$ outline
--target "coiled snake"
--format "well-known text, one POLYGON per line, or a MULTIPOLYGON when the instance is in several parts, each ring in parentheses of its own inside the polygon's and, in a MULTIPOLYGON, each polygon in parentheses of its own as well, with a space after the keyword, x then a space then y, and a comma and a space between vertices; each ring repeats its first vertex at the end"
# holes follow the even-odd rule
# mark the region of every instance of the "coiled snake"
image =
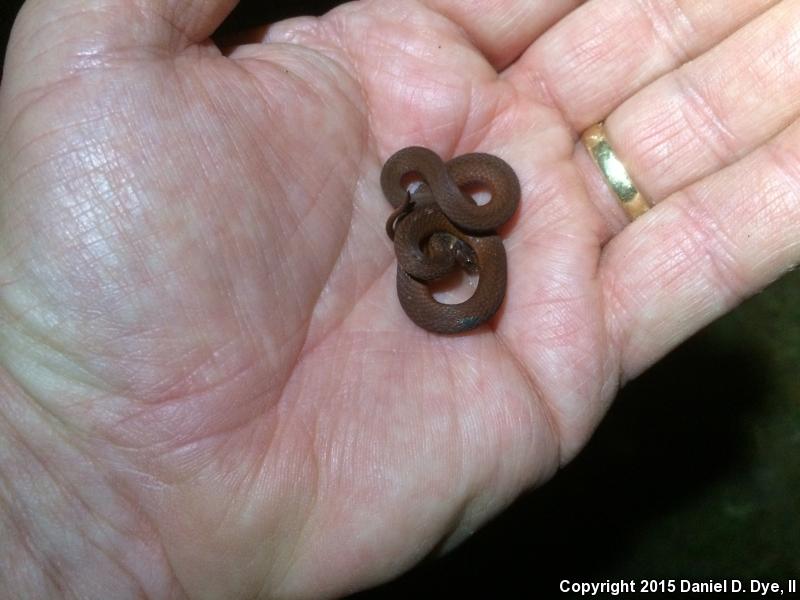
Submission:
POLYGON ((507 273, 505 248, 494 230, 508 221, 517 209, 520 196, 519 181, 511 167, 498 157, 481 153, 464 154, 445 163, 436 153, 424 147, 408 147, 397 152, 386 161, 381 174, 381 185, 386 198, 395 208, 386 225, 388 235, 393 240, 398 263, 397 274, 397 291, 401 306, 414 323, 431 332, 447 334, 464 332, 476 328, 494 315, 504 300, 507 273), (479 275, 478 285, 470 299, 457 304, 443 304, 433 298, 427 283, 443 277, 458 267, 479 275), (470 186, 479 186, 488 190, 492 197, 486 205, 479 205, 461 189, 470 186), (422 180, 420 186, 411 194, 405 184, 412 175, 422 180))

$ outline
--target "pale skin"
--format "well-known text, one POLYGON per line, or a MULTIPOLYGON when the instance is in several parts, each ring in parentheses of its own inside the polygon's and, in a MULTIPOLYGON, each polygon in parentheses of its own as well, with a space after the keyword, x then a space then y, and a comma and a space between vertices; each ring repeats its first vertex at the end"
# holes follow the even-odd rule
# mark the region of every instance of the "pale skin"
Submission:
POLYGON ((382 582, 427 556, 449 550, 525 490, 547 481, 584 446, 620 387, 697 330, 793 267, 800 257, 800 1, 740 0, 547 0, 377 0, 345 4, 326 16, 281 22, 222 52, 209 38, 236 0, 28 0, 13 31, 0 97, 0 580, 12 597, 313 598, 334 596, 382 582), (506 304, 490 325, 464 336, 436 337, 413 326, 395 301, 393 252, 382 228, 390 210, 377 185, 381 164, 393 151, 410 144, 429 146, 446 158, 474 150, 497 154, 516 169, 524 191, 518 216, 502 231, 509 259, 506 304), (578 141, 581 130, 604 118, 614 146, 655 208, 630 225, 578 141))

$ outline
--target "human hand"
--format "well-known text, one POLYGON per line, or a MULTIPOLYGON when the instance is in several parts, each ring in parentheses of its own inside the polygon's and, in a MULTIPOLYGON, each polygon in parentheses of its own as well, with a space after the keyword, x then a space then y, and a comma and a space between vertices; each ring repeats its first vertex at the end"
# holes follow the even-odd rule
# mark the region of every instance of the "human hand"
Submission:
POLYGON ((0 428, 4 581, 22 596, 124 597, 138 592, 158 597, 318 597, 343 593, 390 578, 429 553, 450 548, 525 489, 543 482, 582 448, 622 382, 639 373, 679 342, 798 261, 797 62, 796 34, 800 2, 684 2, 596 0, 576 8, 577 2, 379 1, 346 4, 321 19, 296 19, 271 26, 261 39, 220 52, 208 39, 235 1, 29 0, 15 27, 0 95, 0 428), (408 321, 395 298, 394 257, 382 227, 390 209, 377 186, 381 164, 394 150, 412 144, 427 145, 447 157, 478 150, 498 154, 515 168, 524 189, 519 215, 504 233, 510 273, 505 305, 491 326, 460 337, 431 336, 408 321), (607 117, 607 131, 640 187, 659 205, 629 225, 576 138, 584 128, 607 117))

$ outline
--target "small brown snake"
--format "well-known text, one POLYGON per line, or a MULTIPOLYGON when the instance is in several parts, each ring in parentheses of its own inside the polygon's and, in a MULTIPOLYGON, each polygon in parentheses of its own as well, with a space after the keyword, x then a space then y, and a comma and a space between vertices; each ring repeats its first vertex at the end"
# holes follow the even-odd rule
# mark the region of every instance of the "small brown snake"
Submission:
POLYGON ((501 240, 494 230, 509 220, 516 210, 520 196, 519 180, 511 167, 502 160, 489 154, 475 153, 459 156, 445 163, 435 152, 423 147, 408 147, 399 151, 388 159, 381 172, 381 185, 386 198, 395 208, 386 225, 388 235, 393 241, 398 262, 397 275, 397 291, 401 306, 414 323, 431 332, 449 334, 464 332, 477 327, 491 318, 502 304, 506 287, 506 254, 501 240), (434 299, 426 283, 441 278, 458 267, 479 275, 478 287, 470 298, 458 304, 443 304, 434 299), (469 186, 478 186, 489 191, 492 197, 486 205, 479 205, 461 189, 469 186), (418 176, 422 183, 412 194, 405 185, 409 176, 418 176))

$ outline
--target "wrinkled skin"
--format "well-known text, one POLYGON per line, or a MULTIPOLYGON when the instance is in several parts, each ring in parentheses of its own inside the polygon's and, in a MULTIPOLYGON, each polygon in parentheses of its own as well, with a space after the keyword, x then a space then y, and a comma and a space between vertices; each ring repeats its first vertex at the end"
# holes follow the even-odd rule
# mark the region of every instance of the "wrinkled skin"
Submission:
POLYGON ((207 38, 235 4, 232 0, 29 0, 15 26, 0 95, 0 529, 0 579, 11 597, 295 598, 332 596, 384 581, 429 554, 451 548, 525 489, 545 482, 583 447, 623 382, 641 372, 683 339, 794 265, 800 253, 797 130, 799 2, 620 0, 532 2, 520 0, 375 0, 344 5, 322 18, 290 20, 219 48, 207 38), (477 150, 499 155, 516 169, 524 191, 517 217, 503 231, 510 266, 506 302, 490 326, 456 338, 430 335, 411 324, 396 302, 393 252, 383 227, 390 210, 377 185, 381 164, 394 150, 412 144, 426 145, 446 158, 477 150), (615 146, 656 208, 629 226, 577 141, 580 130, 605 117, 615 146))

